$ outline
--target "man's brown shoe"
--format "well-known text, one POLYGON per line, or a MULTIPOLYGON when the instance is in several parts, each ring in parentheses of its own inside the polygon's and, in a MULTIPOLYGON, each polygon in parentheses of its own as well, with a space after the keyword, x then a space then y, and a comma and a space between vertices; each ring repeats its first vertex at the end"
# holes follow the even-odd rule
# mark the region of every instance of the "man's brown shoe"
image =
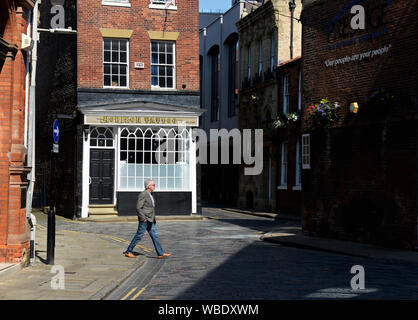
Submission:
POLYGON ((161 259, 171 256, 171 254, 167 253, 162 254, 164 255, 158 256, 158 259, 161 259))
POLYGON ((127 257, 132 258, 136 258, 136 256, 134 254, 126 252, 124 252, 124 255, 127 257))

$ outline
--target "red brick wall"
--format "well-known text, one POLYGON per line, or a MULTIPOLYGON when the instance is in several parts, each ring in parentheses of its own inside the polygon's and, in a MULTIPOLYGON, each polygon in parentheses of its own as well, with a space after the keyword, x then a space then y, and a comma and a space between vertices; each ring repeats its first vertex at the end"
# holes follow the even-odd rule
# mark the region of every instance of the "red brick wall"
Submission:
POLYGON ((27 17, 24 8, 16 7, 14 2, 10 0, 8 8, 2 7, 2 16, 7 16, 7 21, 2 38, 10 44, 17 44, 19 48, 14 58, 8 58, 0 63, 0 119, 1 123, 0 130, 0 262, 20 262, 24 259, 23 252, 28 250, 29 241, 26 231, 26 209, 21 207, 21 187, 28 186, 25 178, 27 173, 24 168, 24 159, 26 152, 24 145, 24 122, 25 100, 25 57, 20 48, 21 34, 26 33, 27 17))
POLYGON ((131 8, 122 7, 102 6, 100 1, 93 1, 77 1, 78 18, 78 87, 103 88, 103 66, 102 37, 99 28, 129 29, 133 31, 130 41, 130 64, 129 85, 130 89, 151 90, 150 61, 150 40, 147 31, 157 31, 180 32, 179 36, 176 42, 176 85, 178 90, 199 91, 199 69, 198 0, 176 0, 178 11, 168 10, 168 17, 165 19, 165 10, 149 9, 150 0, 131 0, 131 8), (134 62, 145 62, 145 69, 134 69, 134 62), (186 88, 182 89, 184 83, 186 88))
MULTIPOLYGON (((328 24, 351 0, 338 1, 321 1, 305 8, 303 14, 303 95, 304 107, 311 103, 319 103, 320 99, 327 98, 340 103, 340 121, 330 129, 313 131, 305 117, 302 126, 302 132, 311 133, 311 170, 303 170, 302 182, 303 186, 303 230, 308 234, 408 248, 417 247, 417 124, 414 118, 417 106, 417 87, 418 45, 416 39, 418 3, 414 1, 392 0, 388 9, 386 0, 364 0, 359 3, 369 10, 380 5, 379 10, 373 11, 372 19, 374 24, 383 9, 385 25, 368 28, 344 39, 328 42, 327 32, 328 24), (392 105, 393 111, 385 115, 381 105, 367 114, 362 112, 367 109, 365 99, 374 89, 385 88, 397 96, 398 106, 392 105), (389 51, 381 55, 359 61, 352 61, 326 68, 325 61, 331 60, 375 50, 390 45, 389 51), (371 41, 358 42, 359 37, 374 32, 387 32, 371 41), (356 44, 328 50, 327 46, 357 38, 356 44), (358 102, 360 107, 357 115, 349 113, 350 102, 358 102)), ((344 12, 343 17, 350 15, 344 12)))
MULTIPOLYGON (((277 190, 277 207, 279 211, 300 214, 301 206, 301 191, 292 190, 296 183, 296 149, 297 139, 300 138, 300 120, 299 122, 278 130, 278 140, 277 149, 278 153, 277 158, 277 181, 280 185, 281 177, 281 164, 282 154, 281 143, 287 141, 288 146, 287 190, 277 190)), ((278 81, 278 113, 283 112, 283 77, 288 74, 289 77, 289 113, 297 112, 298 108, 299 84, 299 72, 301 69, 301 60, 297 59, 292 62, 284 64, 277 69, 278 81)))

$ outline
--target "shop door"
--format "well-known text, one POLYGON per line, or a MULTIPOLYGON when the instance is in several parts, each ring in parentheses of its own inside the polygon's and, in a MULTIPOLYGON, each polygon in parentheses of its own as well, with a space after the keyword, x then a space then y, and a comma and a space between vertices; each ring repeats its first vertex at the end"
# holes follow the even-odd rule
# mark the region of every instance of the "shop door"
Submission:
POLYGON ((112 204, 114 196, 114 150, 110 149, 90 149, 90 204, 112 204))

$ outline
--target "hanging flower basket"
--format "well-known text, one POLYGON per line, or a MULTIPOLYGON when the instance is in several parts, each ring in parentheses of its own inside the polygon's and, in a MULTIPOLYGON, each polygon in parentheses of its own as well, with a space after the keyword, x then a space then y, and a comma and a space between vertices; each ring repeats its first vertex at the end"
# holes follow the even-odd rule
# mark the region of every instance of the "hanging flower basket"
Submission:
POLYGON ((320 103, 316 105, 312 104, 307 107, 306 110, 308 116, 311 121, 314 128, 328 128, 339 118, 338 114, 338 110, 339 106, 338 103, 331 103, 327 98, 320 100, 320 103))
POLYGON ((290 126, 300 120, 301 114, 300 110, 296 111, 287 115, 283 113, 281 113, 277 116, 276 120, 273 121, 273 126, 276 128, 284 128, 288 126, 290 126))

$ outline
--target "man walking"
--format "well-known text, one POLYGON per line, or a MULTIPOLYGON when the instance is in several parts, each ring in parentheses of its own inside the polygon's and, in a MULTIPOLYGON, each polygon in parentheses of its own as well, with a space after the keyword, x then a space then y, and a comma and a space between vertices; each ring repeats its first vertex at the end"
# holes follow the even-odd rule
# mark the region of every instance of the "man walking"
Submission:
POLYGON ((136 209, 139 221, 138 229, 135 235, 127 249, 124 253, 125 256, 131 258, 135 258, 136 256, 132 254, 132 252, 137 243, 140 241, 146 230, 147 230, 152 240, 159 259, 168 257, 172 254, 164 253, 164 252, 159 241, 159 238, 156 226, 155 213, 155 201, 151 193, 155 190, 155 184, 153 180, 147 180, 144 182, 145 190, 139 194, 137 202, 136 209))

